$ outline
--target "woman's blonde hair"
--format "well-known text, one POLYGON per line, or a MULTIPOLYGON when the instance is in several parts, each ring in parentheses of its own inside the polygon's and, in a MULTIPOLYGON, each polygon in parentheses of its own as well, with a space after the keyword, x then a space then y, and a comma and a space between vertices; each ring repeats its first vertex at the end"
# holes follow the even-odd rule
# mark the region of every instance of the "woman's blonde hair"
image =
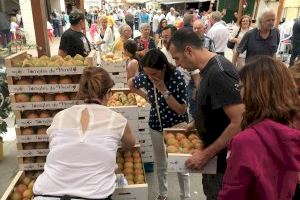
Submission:
POLYGON ((92 100, 102 100, 108 91, 114 86, 114 82, 111 78, 107 71, 101 68, 97 67, 89 67, 85 68, 83 73, 81 76, 79 84, 79 89, 77 93, 77 99, 79 100, 83 100, 87 101, 92 100))
POLYGON ((12 16, 11 18, 11 22, 16 22, 16 20, 17 22, 16 17, 12 16))
POLYGON ((103 21, 108 22, 108 17, 106 16, 101 16, 98 21, 101 22, 103 21))

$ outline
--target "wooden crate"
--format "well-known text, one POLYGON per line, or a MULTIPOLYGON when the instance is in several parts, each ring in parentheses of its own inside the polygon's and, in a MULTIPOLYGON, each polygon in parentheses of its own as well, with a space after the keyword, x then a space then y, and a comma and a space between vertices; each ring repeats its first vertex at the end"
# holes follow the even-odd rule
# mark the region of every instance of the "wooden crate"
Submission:
POLYGON ((1 198, 1 200, 5 200, 9 199, 9 198, 13 191, 15 186, 16 186, 21 179, 25 176, 25 172, 23 171, 18 171, 18 172, 15 177, 14 177, 12 181, 6 190, 1 198))
MULTIPOLYGON (((212 174, 216 174, 217 166, 217 157, 215 157, 209 161, 207 165, 205 166, 203 170, 193 170, 186 168, 185 164, 186 163, 184 162, 192 156, 191 154, 175 153, 167 153, 168 157, 168 172, 173 172, 192 173, 199 173, 212 174)), ((173 129, 169 128, 171 129, 164 129, 163 132, 164 136, 167 133, 176 133, 180 132, 181 133, 185 133, 185 131, 184 129, 173 129)), ((186 133, 188 135, 196 132, 192 132, 190 133, 186 133)))

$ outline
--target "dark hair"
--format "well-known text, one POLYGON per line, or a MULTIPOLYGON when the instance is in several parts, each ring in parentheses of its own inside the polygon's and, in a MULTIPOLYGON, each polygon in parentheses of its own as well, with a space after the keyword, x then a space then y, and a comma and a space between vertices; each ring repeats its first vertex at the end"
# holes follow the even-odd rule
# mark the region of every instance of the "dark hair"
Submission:
POLYGON ((165 81, 170 80, 170 79, 175 68, 174 67, 174 66, 169 63, 166 57, 163 52, 158 49, 150 49, 152 50, 148 51, 146 55, 142 58, 141 63, 142 67, 145 68, 145 67, 163 71, 164 70, 165 70, 165 74, 164 79, 165 81))
POLYGON ((114 86, 114 82, 111 78, 107 71, 99 67, 88 67, 86 68, 85 68, 79 82, 79 89, 77 93, 77 99, 82 100, 88 101, 93 100, 99 100, 103 99, 107 92, 114 86))
POLYGON ((170 29, 171 31, 171 35, 174 35, 177 30, 177 28, 173 25, 170 24, 168 25, 162 29, 162 31, 170 29))
POLYGON ((74 10, 70 13, 69 18, 69 20, 71 25, 76 25, 81 21, 79 20, 84 20, 85 18, 84 14, 79 10, 74 10))
POLYGON ((201 39, 196 33, 191 30, 187 29, 181 29, 177 31, 176 31, 170 40, 170 41, 167 48, 169 49, 169 47, 172 43, 174 45, 177 51, 183 52, 186 47, 189 46, 193 47, 194 48, 202 49, 203 45, 203 43, 201 39))
POLYGON ((133 40, 128 40, 124 43, 123 48, 124 46, 124 50, 128 51, 131 55, 132 53, 132 58, 137 60, 138 62, 139 67, 138 68, 139 72, 142 72, 142 68, 140 63, 141 61, 139 55, 138 57, 136 53, 137 51, 137 43, 133 40))
POLYGON ((300 99, 298 95, 296 85, 291 74, 285 65, 285 64, 280 61, 267 56, 257 56, 255 60, 253 60, 244 66, 239 73, 243 89, 244 89, 243 96, 243 101, 245 105, 245 112, 243 117, 242 126, 243 129, 248 127, 265 119, 270 119, 283 124, 287 124, 292 121, 293 118, 300 109, 300 99))
POLYGON ((162 30, 163 29, 162 24, 163 21, 168 21, 164 18, 162 19, 161 19, 160 23, 159 21, 158 29, 162 30))

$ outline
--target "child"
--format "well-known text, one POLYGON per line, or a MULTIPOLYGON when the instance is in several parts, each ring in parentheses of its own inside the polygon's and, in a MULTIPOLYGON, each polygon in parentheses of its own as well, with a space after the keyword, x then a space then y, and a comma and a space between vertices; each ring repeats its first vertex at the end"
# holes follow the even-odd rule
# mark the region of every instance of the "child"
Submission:
POLYGON ((16 38, 16 33, 17 29, 19 26, 16 22, 16 17, 11 17, 10 30, 12 36, 12 40, 15 40, 16 38))

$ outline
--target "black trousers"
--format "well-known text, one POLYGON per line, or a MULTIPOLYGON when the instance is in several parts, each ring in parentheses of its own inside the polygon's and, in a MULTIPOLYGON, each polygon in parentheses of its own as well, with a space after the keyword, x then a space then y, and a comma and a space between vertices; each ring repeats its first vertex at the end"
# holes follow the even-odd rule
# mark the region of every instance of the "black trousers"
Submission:
POLYGON ((297 57, 299 61, 300 52, 300 48, 298 46, 297 48, 299 49, 293 48, 292 51, 290 59, 290 64, 289 62, 290 67, 294 65, 295 60, 297 57))

